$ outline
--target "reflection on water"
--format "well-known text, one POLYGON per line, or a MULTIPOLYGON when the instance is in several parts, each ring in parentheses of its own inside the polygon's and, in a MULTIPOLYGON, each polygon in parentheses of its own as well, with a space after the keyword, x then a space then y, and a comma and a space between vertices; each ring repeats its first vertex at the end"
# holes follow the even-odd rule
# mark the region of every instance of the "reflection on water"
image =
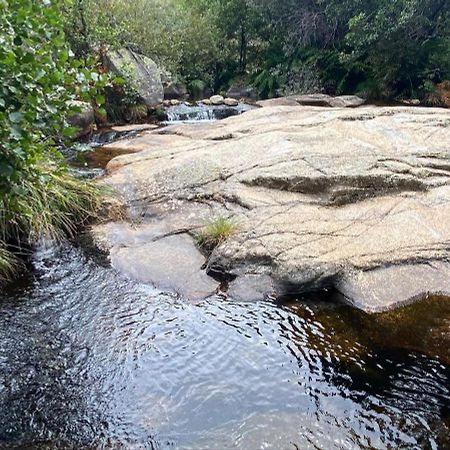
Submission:
POLYGON ((449 448, 450 380, 448 325, 450 306, 442 299, 430 300, 420 313, 435 309, 441 316, 428 314, 425 324, 406 311, 400 320, 392 316, 369 317, 345 307, 304 303, 280 306, 263 303, 239 304, 212 298, 197 304, 191 304, 152 288, 132 283, 73 249, 39 251, 35 261, 36 275, 0 296, 0 448, 51 448, 246 449, 426 449, 449 448), (404 331, 397 327, 403 320, 408 324, 404 331), (391 326, 397 326, 395 333, 386 332, 391 326), (429 336, 425 343, 416 336, 429 336))

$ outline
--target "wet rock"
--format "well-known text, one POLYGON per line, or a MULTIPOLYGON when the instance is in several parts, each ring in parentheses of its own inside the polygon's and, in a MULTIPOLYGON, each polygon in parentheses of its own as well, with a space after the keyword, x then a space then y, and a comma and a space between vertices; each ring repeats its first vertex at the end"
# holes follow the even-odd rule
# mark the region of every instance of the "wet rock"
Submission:
POLYGON ((225 100, 223 96, 219 95, 213 95, 215 96, 211 96, 209 100, 212 105, 223 105, 225 100))
POLYGON ((232 98, 238 100, 242 99, 257 100, 257 94, 256 89, 252 86, 240 84, 236 84, 231 86, 227 93, 227 97, 232 98))
POLYGON ((406 265, 397 265, 382 267, 367 271, 360 271, 353 274, 347 274, 336 283, 336 287, 350 304, 355 306, 366 305, 365 309, 371 312, 380 312, 391 309, 395 305, 394 300, 399 305, 406 305, 429 295, 442 295, 450 297, 450 262, 438 261, 431 261, 426 263, 413 263, 406 265))
POLYGON ((230 282, 227 292, 229 298, 236 301, 242 301, 247 302, 273 298, 275 288, 272 280, 268 275, 249 274, 245 276, 236 278, 236 279, 230 282))
MULTIPOLYGON (((447 290, 448 271, 444 262, 450 259, 450 157, 448 149, 450 138, 450 110, 434 108, 390 107, 331 108, 295 106, 267 106, 215 123, 177 125, 148 133, 141 137, 115 144, 137 153, 117 157, 108 164, 109 177, 104 181, 123 194, 125 202, 133 208, 145 210, 161 203, 183 202, 186 216, 178 216, 178 226, 183 229, 193 215, 206 221, 213 211, 221 208, 239 224, 238 232, 213 251, 206 266, 209 273, 237 279, 230 285, 241 298, 266 295, 266 289, 255 295, 240 295, 239 278, 251 280, 255 274, 270 278, 276 295, 282 296, 329 288, 338 289, 357 306, 368 311, 389 309, 431 292, 447 290), (429 265, 434 270, 418 271, 417 264, 429 265)), ((168 206, 163 220, 167 222, 173 214, 168 206)))
POLYGON ((164 93, 160 70, 155 62, 149 58, 134 52, 131 50, 124 48, 122 49, 108 53, 105 57, 105 63, 109 70, 131 81, 132 86, 133 86, 149 108, 159 105, 164 100, 164 93))
POLYGON ((164 223, 145 227, 132 227, 123 222, 107 227, 98 227, 95 232, 96 241, 104 250, 109 251, 111 263, 113 267, 131 278, 140 282, 154 285, 159 289, 176 292, 186 299, 193 300, 198 300, 213 294, 217 289, 218 283, 208 276, 202 268, 206 259, 201 255, 192 238, 186 234, 176 234, 164 233, 165 227, 164 223))
POLYGON ((80 111, 75 114, 71 116, 67 119, 68 123, 73 127, 78 129, 77 136, 80 137, 90 133, 95 125, 95 118, 94 111, 90 103, 79 101, 72 101, 71 105, 80 110, 80 111))

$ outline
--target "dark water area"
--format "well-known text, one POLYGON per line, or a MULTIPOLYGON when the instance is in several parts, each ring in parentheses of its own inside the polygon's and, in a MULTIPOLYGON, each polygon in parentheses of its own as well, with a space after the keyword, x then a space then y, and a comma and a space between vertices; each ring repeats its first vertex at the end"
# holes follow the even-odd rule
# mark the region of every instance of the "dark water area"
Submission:
POLYGON ((69 247, 39 249, 33 260, 34 272, 3 291, 0 297, 0 449, 293 449, 450 449, 450 299, 434 298, 391 314, 369 316, 345 306, 305 301, 279 305, 267 303, 238 303, 215 297, 193 304, 183 299, 128 280, 80 249, 69 247))
POLYGON ((108 162, 117 155, 113 150, 109 152, 101 149, 104 145, 130 138, 139 134, 139 131, 129 131, 121 132, 106 128, 83 137, 71 147, 64 147, 60 149, 66 161, 69 165, 71 170, 77 177, 89 179, 104 175, 104 170, 108 162))

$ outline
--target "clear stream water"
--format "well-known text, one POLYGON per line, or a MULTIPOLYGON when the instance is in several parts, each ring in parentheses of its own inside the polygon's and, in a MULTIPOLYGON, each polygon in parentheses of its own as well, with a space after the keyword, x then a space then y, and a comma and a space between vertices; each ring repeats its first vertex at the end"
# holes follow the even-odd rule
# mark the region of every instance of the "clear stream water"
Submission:
POLYGON ((450 449, 450 301, 434 298, 392 314, 370 317, 345 306, 305 300, 283 305, 264 303, 237 303, 214 297, 195 304, 149 287, 128 281, 81 248, 69 247, 40 249, 33 258, 34 272, 0 294, 0 448, 41 449, 325 449, 450 449))
MULTIPOLYGON (((130 281, 114 271, 89 246, 70 245, 38 249, 33 257, 31 272, 0 293, 0 449, 176 449, 215 450, 396 449, 450 449, 450 298, 431 298, 392 313, 370 316, 343 305, 331 304, 316 296, 284 304, 240 303, 212 297, 195 304, 174 295, 130 281)), ((94 165, 100 174, 104 156, 94 165)), ((85 175, 97 174, 88 168, 85 175)))

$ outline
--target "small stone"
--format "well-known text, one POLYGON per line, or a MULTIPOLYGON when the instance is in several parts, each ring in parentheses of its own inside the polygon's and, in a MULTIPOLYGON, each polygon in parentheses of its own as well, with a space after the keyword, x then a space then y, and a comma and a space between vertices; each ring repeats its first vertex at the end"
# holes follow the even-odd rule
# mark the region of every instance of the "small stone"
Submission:
POLYGON ((224 99, 224 103, 226 106, 233 107, 238 106, 239 103, 238 100, 231 98, 226 98, 224 99))
POLYGON ((220 95, 213 95, 215 96, 211 96, 210 99, 209 99, 212 105, 220 105, 224 104, 224 97, 220 95))

